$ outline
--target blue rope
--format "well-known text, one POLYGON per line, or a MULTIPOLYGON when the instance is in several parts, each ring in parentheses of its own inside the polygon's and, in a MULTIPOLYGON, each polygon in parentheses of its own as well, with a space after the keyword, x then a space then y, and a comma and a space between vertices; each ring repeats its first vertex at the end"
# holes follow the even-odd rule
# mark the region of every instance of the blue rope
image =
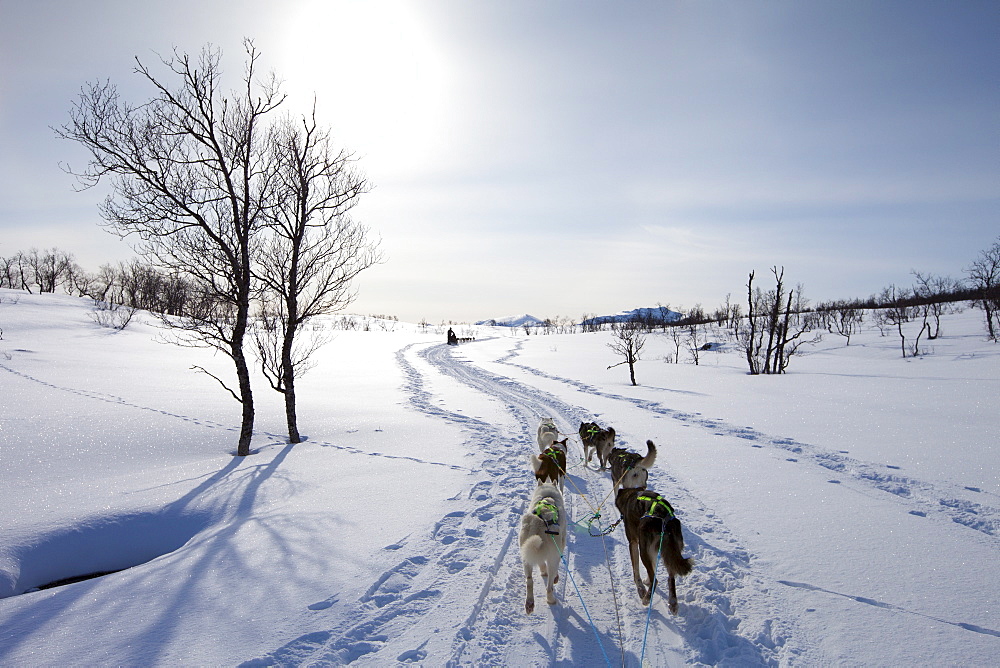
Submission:
POLYGON ((651 612, 653 605, 653 596, 655 588, 658 583, 656 575, 660 558, 660 552, 662 548, 663 537, 665 532, 661 530, 660 537, 660 542, 658 548, 656 561, 654 567, 654 571, 650 586, 650 599, 647 610, 647 615, 640 658, 640 667, 643 662, 649 625, 650 621, 651 612))
POLYGON ((580 591, 569 567, 568 560, 563 552, 559 548, 558 543, 555 542, 554 536, 552 536, 552 540, 558 551, 563 562, 566 566, 566 571, 572 582, 583 607, 603 655, 609 668, 612 665, 600 639, 598 632, 580 591))

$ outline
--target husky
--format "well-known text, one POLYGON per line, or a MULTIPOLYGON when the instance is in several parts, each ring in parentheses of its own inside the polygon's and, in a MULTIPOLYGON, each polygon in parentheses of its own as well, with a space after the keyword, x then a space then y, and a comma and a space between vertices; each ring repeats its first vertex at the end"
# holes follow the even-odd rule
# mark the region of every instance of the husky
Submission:
POLYGON ((566 447, 568 438, 561 441, 553 441, 552 445, 538 455, 529 454, 528 459, 538 483, 550 482, 557 485, 561 492, 564 488, 564 478, 566 474, 566 447))
POLYGON ((614 447, 615 431, 611 426, 603 430, 597 423, 591 422, 587 423, 581 422, 579 430, 579 435, 583 446, 586 464, 590 463, 594 454, 597 454, 600 470, 605 470, 610 453, 614 447))
POLYGON ((693 559, 683 557, 684 540, 680 521, 675 517, 673 508, 662 496, 648 489, 624 488, 617 492, 615 503, 624 522, 635 584, 643 605, 648 605, 656 585, 656 573, 658 553, 668 574, 668 609, 675 616, 678 612, 675 578, 688 575, 693 567, 693 559), (640 575, 639 564, 640 559, 647 575, 645 584, 640 575))
POLYGON ((526 513, 522 516, 519 541, 527 589, 525 608, 526 615, 534 612, 533 567, 538 567, 546 588, 546 600, 552 606, 558 602, 555 596, 554 587, 559 578, 558 571, 560 561, 566 545, 567 518, 562 494, 553 484, 543 483, 536 487, 526 513))
POLYGON ((622 448, 613 448, 609 456, 611 474, 615 491, 620 487, 629 488, 645 488, 648 480, 648 470, 655 464, 657 452, 655 445, 651 440, 647 440, 647 455, 643 457, 636 453, 622 448))
POLYGON ((558 437, 559 432, 552 418, 543 418, 539 425, 537 438, 540 453, 551 447, 558 437))

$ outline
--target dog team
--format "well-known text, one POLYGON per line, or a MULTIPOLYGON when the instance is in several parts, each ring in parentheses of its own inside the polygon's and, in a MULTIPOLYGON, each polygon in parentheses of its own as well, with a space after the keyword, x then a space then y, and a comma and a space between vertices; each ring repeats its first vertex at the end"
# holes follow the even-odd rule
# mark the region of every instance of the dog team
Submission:
MULTIPOLYGON (((610 469, 616 505, 625 528, 633 574, 638 594, 643 604, 648 605, 656 584, 656 569, 659 555, 667 572, 669 611, 677 615, 676 578, 691 573, 693 560, 682 556, 684 544, 681 525, 668 501, 647 487, 649 469, 655 464, 657 453, 655 444, 648 439, 646 456, 615 446, 615 430, 610 427, 603 429, 595 422, 581 423, 578 433, 583 446, 585 467, 597 455, 600 470, 610 469), (646 572, 645 580, 640 575, 640 561, 646 572)), ((567 518, 563 497, 568 437, 558 440, 561 435, 552 418, 544 418, 538 426, 538 454, 528 454, 528 460, 538 482, 521 522, 519 542, 527 589, 525 612, 530 615, 534 611, 533 572, 537 566, 546 590, 546 600, 551 605, 558 603, 553 588, 559 580, 559 565, 566 548, 567 518)))

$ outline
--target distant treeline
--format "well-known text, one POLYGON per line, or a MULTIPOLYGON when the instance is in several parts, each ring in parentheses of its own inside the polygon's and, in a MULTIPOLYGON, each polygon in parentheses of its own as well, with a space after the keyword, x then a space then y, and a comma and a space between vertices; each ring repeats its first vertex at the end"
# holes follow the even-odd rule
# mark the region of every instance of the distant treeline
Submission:
POLYGON ((167 274, 137 260, 102 265, 96 273, 88 272, 75 263, 73 254, 56 248, 40 250, 34 248, 26 252, 19 252, 9 257, 0 257, 0 287, 43 293, 53 293, 60 289, 71 295, 90 298, 97 302, 145 310, 166 315, 180 315, 195 302, 202 302, 203 297, 196 294, 192 285, 181 277, 167 274))
MULTIPOLYGON (((181 315, 189 309, 202 309, 210 307, 190 282, 179 276, 168 274, 138 260, 102 265, 96 273, 88 272, 75 263, 73 254, 56 248, 41 250, 33 248, 26 252, 20 251, 8 257, 0 256, 0 287, 43 293, 62 290, 71 295, 87 297, 104 304, 145 310, 166 315, 181 315)), ((799 288, 788 292, 796 297, 781 309, 800 316, 816 314, 808 321, 814 326, 832 331, 836 322, 852 321, 862 312, 912 308, 967 302, 984 310, 988 336, 995 341, 1000 335, 1000 243, 999 239, 965 269, 966 277, 962 279, 914 272, 912 286, 902 287, 891 285, 868 297, 828 301, 810 306, 799 288)), ((576 324, 569 317, 557 316, 524 327, 526 333, 557 333, 598 331, 626 322, 647 332, 711 324, 734 329, 747 317, 744 306, 727 296, 725 303, 710 312, 698 304, 679 313, 662 304, 654 308, 637 309, 631 316, 600 317, 585 313, 576 324)), ((758 289, 759 295, 748 294, 749 311, 760 314, 763 302, 773 311, 774 295, 758 289)), ((372 316, 384 320, 396 320, 393 316, 372 316)))

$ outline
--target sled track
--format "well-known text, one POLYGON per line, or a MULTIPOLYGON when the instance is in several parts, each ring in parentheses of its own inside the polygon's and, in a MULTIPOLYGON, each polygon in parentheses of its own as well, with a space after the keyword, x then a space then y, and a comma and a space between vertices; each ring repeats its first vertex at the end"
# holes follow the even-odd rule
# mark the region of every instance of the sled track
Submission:
MULTIPOLYGON (((350 605, 319 602, 308 607, 318 612, 329 609, 326 630, 307 633, 245 666, 282 665, 518 665, 639 666, 648 609, 637 598, 622 529, 605 538, 588 537, 586 527, 573 529, 566 544, 569 569, 562 565, 556 592, 560 604, 548 607, 536 573, 536 612, 525 616, 523 572, 516 540, 520 519, 534 484, 525 456, 535 450, 539 417, 553 417, 562 429, 571 429, 594 415, 533 387, 491 373, 455 357, 455 348, 442 344, 423 348, 413 343, 397 352, 396 360, 406 379, 404 388, 412 407, 424 415, 462 427, 470 451, 479 457, 470 489, 447 501, 454 507, 427 530, 420 530, 385 549, 391 565, 350 605), (430 373, 444 376, 501 403, 517 427, 500 427, 442 405, 429 388, 430 373), (431 372, 420 372, 414 356, 430 366, 431 372)), ((764 585, 753 569, 752 558, 705 505, 662 470, 654 470, 650 484, 668 493, 684 523, 689 555, 696 557, 696 571, 679 582, 680 617, 668 615, 664 594, 654 594, 644 658, 649 665, 715 664, 774 665, 791 651, 785 628, 748 628, 740 609, 765 605, 757 594, 764 585)), ((582 467, 579 443, 572 439, 565 493, 570 522, 586 520, 603 498, 600 524, 605 527, 616 519, 609 475, 582 467)), ((752 614, 749 619, 769 619, 776 615, 752 614)))
MULTIPOLYGON (((785 453, 787 461, 812 464, 866 488, 894 495, 908 510, 909 514, 921 517, 941 517, 986 535, 994 545, 1000 537, 1000 505, 997 498, 975 487, 925 481, 902 474, 900 467, 863 461, 849 456, 846 450, 832 450, 788 438, 771 436, 753 428, 728 424, 723 420, 705 417, 701 414, 675 410, 659 402, 606 392, 582 382, 549 374, 535 368, 513 362, 524 344, 519 341, 512 351, 497 361, 535 376, 561 383, 583 393, 623 402, 643 410, 675 420, 685 425, 709 431, 718 436, 728 436, 742 439, 748 447, 777 449, 785 453)), ((830 479, 830 483, 841 484, 841 479, 830 479)))
MULTIPOLYGON (((740 620, 739 608, 762 605, 757 594, 764 586, 750 567, 751 558, 706 506, 658 466, 651 473, 651 485, 670 496, 685 525, 689 551, 697 562, 695 572, 678 584, 682 616, 674 617, 667 612, 663 594, 656 592, 644 657, 651 665, 665 666, 693 662, 709 664, 736 660, 742 665, 774 665, 785 648, 789 630, 782 628, 751 629, 740 620)), ((582 526, 569 539, 567 549, 571 574, 581 592, 582 603, 563 568, 559 606, 549 612, 551 624, 547 627, 552 663, 569 662, 578 665, 639 665, 648 610, 641 605, 635 591, 623 529, 603 539, 589 536, 582 526)), ((500 401, 517 416, 523 433, 520 450, 512 465, 528 482, 525 498, 533 485, 522 456, 535 449, 535 434, 540 416, 553 417, 562 429, 573 430, 582 421, 593 420, 594 414, 533 387, 488 372, 472 364, 454 358, 453 349, 443 345, 425 349, 420 355, 439 372, 500 401)), ((603 527, 617 519, 609 474, 582 467, 582 450, 577 440, 571 437, 566 488, 567 505, 572 509, 571 521, 585 521, 599 503, 603 527)), ((521 632, 531 628, 531 621, 520 609, 524 593, 519 556, 515 548, 506 560, 515 572, 505 598, 520 615, 521 632)), ((512 653, 508 665, 523 663, 525 654, 512 653)), ((535 630, 529 642, 541 643, 547 637, 535 630)), ((618 443, 641 451, 644 445, 623 443, 618 443)), ((496 627, 491 621, 483 627, 496 627)))

